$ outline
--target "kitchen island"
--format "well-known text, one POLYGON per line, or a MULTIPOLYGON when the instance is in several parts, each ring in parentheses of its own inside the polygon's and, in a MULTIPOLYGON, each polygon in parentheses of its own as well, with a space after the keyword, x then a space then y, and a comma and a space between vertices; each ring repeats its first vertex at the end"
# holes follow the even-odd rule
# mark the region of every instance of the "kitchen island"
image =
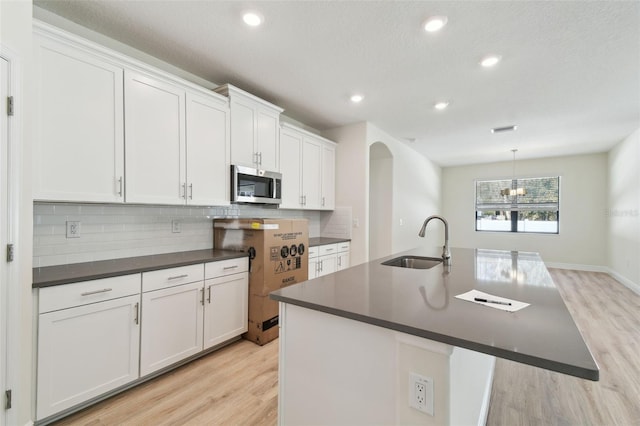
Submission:
MULTIPOLYGON (((280 392, 279 423, 284 424, 400 424, 482 424, 487 413, 495 356, 591 380, 599 380, 598 367, 573 320, 540 257, 534 253, 471 249, 452 249, 452 266, 439 264, 430 269, 413 269, 381 264, 399 255, 380 259, 270 293, 280 303, 280 392), (517 312, 509 312, 454 297, 475 289, 492 295, 530 304, 517 312), (426 402, 417 409, 409 406, 409 399, 413 398, 415 374, 426 380, 426 402)), ((438 257, 440 252, 418 249, 401 254, 438 257)))

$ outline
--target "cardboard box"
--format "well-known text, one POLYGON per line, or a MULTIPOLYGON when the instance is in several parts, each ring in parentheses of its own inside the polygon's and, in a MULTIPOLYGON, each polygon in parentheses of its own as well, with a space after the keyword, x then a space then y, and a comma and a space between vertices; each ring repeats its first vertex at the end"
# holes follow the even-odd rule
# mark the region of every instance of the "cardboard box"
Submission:
POLYGON ((214 221, 214 248, 243 251, 249 253, 249 300, 248 331, 243 337, 256 343, 262 345, 275 339, 279 336, 278 318, 279 303, 268 298, 268 293, 284 287, 308 280, 308 221, 304 219, 220 219, 214 221))
POLYGON ((275 339, 279 336, 279 303, 268 296, 263 296, 249 295, 249 312, 248 331, 242 337, 255 343, 261 346, 275 339))
POLYGON ((243 251, 250 253, 249 292, 252 295, 264 296, 275 290, 304 281, 308 280, 308 221, 304 219, 223 219, 214 221, 214 248, 243 251))

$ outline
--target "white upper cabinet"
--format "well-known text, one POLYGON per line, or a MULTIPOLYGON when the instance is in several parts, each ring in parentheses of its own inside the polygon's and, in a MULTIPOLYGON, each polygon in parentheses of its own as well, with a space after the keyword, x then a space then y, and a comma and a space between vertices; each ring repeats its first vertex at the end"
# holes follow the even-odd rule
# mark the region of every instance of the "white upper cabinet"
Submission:
MULTIPOLYGON (((38 108, 34 154, 34 200, 89 202, 119 202, 179 205, 229 205, 230 134, 228 98, 194 84, 44 24, 35 22, 38 108)), ((271 126, 277 129, 278 123, 268 122, 259 128, 267 135, 271 126)))
POLYGON ((321 208, 321 195, 322 167, 321 163, 322 157, 322 142, 314 137, 306 136, 303 139, 302 154, 302 179, 303 207, 307 209, 313 209, 317 210, 321 208))
POLYGON ((79 47, 36 34, 37 102, 36 135, 33 153, 34 159, 34 200, 103 202, 123 202, 124 166, 123 113, 123 68, 88 52, 79 47))
POLYGON ((280 161, 283 184, 283 200, 280 208, 324 210, 333 210, 335 206, 335 143, 326 139, 289 124, 283 124, 280 133, 280 161))
POLYGON ((282 200, 280 208, 295 209, 303 208, 302 185, 301 177, 302 173, 301 162, 303 135, 299 132, 287 127, 282 127, 280 135, 280 172, 282 175, 282 200))
POLYGON ((127 70, 125 74, 125 93, 126 181, 126 201, 135 203, 184 204, 186 190, 186 170, 184 165, 186 156, 185 125, 185 91, 171 84, 150 77, 143 74, 127 70))
POLYGON ((330 142, 324 142, 322 149, 322 163, 321 208, 325 210, 334 210, 335 206, 335 158, 336 148, 334 144, 330 142))
POLYGON ((229 97, 230 103, 231 153, 231 164, 239 165, 273 171, 280 171, 279 158, 279 122, 282 109, 249 93, 230 85, 226 85, 216 88, 216 92, 229 97))
POLYGON ((230 144, 229 109, 227 101, 220 95, 220 99, 187 93, 186 103, 187 132, 186 136, 187 144, 187 204, 202 205, 228 205, 230 201, 230 144))

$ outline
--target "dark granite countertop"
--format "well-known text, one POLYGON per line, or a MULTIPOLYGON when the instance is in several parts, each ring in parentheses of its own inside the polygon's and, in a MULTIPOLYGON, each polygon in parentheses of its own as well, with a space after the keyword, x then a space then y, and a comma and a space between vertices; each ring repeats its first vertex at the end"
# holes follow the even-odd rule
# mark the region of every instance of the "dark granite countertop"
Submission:
POLYGON ((248 256, 245 252, 211 249, 172 253, 108 260, 37 268, 33 268, 33 288, 38 288, 111 277, 162 269, 243 257, 248 256))
POLYGON ((309 238, 309 246, 311 247, 329 244, 333 244, 337 243, 346 242, 350 241, 350 239, 339 238, 319 237, 312 237, 314 238, 309 238))
POLYGON ((594 381, 599 380, 599 368, 539 255, 535 253, 453 248, 452 253, 452 266, 447 268, 441 264, 427 270, 411 269, 382 265, 380 263, 402 254, 440 257, 440 250, 417 249, 373 261, 275 291, 269 295, 272 299, 402 332, 409 334, 594 381), (531 304, 527 307, 512 313, 454 298, 472 289, 531 304))

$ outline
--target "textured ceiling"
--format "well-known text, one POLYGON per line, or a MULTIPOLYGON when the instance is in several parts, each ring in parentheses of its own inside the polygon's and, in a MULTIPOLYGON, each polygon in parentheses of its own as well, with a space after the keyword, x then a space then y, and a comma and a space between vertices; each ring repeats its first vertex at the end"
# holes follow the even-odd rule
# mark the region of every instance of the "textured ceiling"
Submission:
POLYGON ((518 159, 605 151, 640 127, 640 1, 314 1, 191 1, 35 0, 36 5, 163 60, 217 84, 231 83, 285 108, 285 115, 321 130, 361 121, 371 122, 443 166, 510 160, 512 147, 519 149, 518 159), (438 34, 427 34, 421 28, 421 22, 430 15, 447 15, 449 24, 438 34), (249 8, 261 11, 266 23, 257 29, 243 25, 240 13, 249 8), (477 62, 487 53, 499 53, 504 59, 493 69, 482 69, 477 62), (489 128, 517 124, 517 132, 492 134, 489 128), (356 91, 366 96, 362 104, 352 105, 348 97, 356 91), (451 103, 446 111, 435 111, 432 104, 444 99, 451 103))

